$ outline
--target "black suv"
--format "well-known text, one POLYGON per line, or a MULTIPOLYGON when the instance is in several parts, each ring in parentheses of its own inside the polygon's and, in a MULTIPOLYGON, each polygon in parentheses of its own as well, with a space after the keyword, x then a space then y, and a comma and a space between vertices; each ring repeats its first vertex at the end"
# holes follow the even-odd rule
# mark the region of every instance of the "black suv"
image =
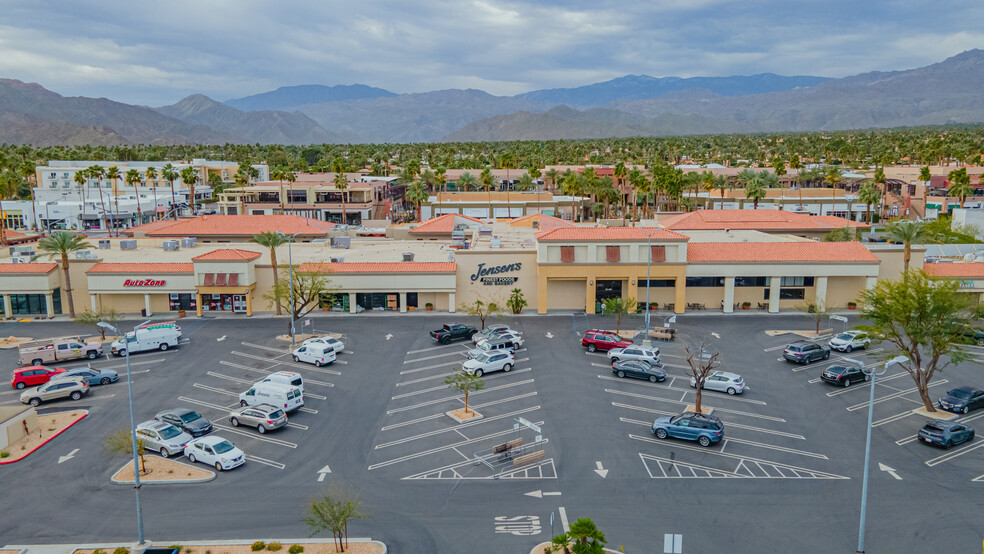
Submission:
POLYGON ((786 347, 783 352, 783 356, 786 360, 806 364, 816 360, 827 359, 830 355, 830 347, 803 341, 799 341, 791 344, 786 347))
POLYGON ((820 377, 825 382, 846 387, 856 382, 865 381, 869 381, 869 376, 863 372, 860 368, 851 366, 833 366, 821 371, 820 377))

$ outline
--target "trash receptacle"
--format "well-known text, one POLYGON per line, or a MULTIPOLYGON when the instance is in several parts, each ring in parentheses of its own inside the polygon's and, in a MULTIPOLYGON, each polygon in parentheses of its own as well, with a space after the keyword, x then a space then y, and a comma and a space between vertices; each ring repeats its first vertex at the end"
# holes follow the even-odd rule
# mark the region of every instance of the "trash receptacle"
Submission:
POLYGON ((141 315, 142 317, 146 317, 146 309, 141 309, 141 315))

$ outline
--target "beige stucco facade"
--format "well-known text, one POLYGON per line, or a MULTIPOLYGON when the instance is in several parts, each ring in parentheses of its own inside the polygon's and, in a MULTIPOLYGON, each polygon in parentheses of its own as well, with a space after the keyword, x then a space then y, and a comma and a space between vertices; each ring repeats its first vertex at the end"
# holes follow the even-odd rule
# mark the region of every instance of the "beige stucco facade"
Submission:
POLYGON ((457 292, 456 299, 459 306, 472 304, 477 300, 488 302, 492 301, 503 307, 514 288, 520 288, 527 303, 526 311, 537 306, 538 298, 536 252, 529 250, 509 250, 490 249, 486 250, 462 251, 456 253, 455 260, 457 265, 456 282, 455 287, 457 292))

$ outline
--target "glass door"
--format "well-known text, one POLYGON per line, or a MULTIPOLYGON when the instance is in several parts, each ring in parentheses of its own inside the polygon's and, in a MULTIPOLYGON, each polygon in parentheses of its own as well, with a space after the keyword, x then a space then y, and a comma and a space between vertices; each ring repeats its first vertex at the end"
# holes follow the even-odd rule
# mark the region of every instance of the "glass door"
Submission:
POLYGON ((232 295, 233 299, 233 309, 234 313, 244 313, 247 311, 246 306, 246 295, 232 295))

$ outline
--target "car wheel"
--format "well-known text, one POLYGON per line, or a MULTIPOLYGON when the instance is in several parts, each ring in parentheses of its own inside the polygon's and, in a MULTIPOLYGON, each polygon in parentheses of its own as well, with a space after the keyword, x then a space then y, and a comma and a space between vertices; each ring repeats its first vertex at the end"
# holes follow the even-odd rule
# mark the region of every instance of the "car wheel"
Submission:
POLYGON ((851 384, 851 379, 849 378, 845 378, 843 386, 846 388, 850 386, 851 384))
POLYGON ((649 381, 652 383, 656 383, 658 380, 657 376, 653 375, 652 374, 649 378, 649 381))
POLYGON ((23 389, 26 387, 25 383, 21 382, 18 382, 16 386, 17 389, 23 389))
POLYGON ((169 347, 167 343, 161 343, 159 347, 160 350, 162 351, 166 351, 168 348, 169 347))
POLYGON ((110 383, 110 379, 108 377, 104 377, 100 380, 100 384, 103 385, 107 385, 110 383))
POLYGON ((316 367, 320 367, 322 366, 322 362, 319 360, 315 360, 314 364, 316 367))
POLYGON ((87 358, 91 360, 91 359, 95 359, 97 356, 98 355, 96 351, 89 351, 87 354, 87 358))
POLYGON ((854 348, 850 345, 847 345, 844 350, 845 353, 851 353, 853 349, 854 348))
POLYGON ((239 426, 239 422, 237 418, 234 417, 230 419, 230 422, 233 427, 237 427, 239 426))
POLYGON ((127 355, 127 351, 124 349, 122 349, 118 351, 117 356, 122 357, 126 356, 127 355))
POLYGON ((657 438, 662 439, 666 439, 668 436, 667 430, 660 428, 655 431, 655 434, 657 438))
POLYGON ((450 337, 443 337, 440 342, 445 345, 449 344, 450 342, 450 337))
POLYGON ((292 356, 294 362, 299 362, 299 360, 298 356, 294 355, 296 356, 292 356))
POLYGON ((480 377, 484 374, 483 370, 479 369, 478 368, 475 372, 475 376, 480 377))
POLYGON ((168 458, 170 454, 167 448, 162 447, 159 451, 160 454, 162 458, 168 458))
POLYGON ((508 363, 503 366, 503 370, 504 372, 508 372, 512 370, 513 365, 508 363))
POLYGON ((733 387, 729 387, 727 390, 727 393, 732 396, 736 394, 738 392, 733 387))
POLYGON ((242 408, 243 407, 247 406, 247 402, 243 400, 239 402, 242 408))
POLYGON ((257 429, 258 433, 261 434, 265 434, 266 430, 265 428, 262 424, 258 424, 257 429))
POLYGON ((217 461, 214 465, 214 466, 217 471, 222 471, 223 469, 220 463, 218 462, 217 461))
POLYGON ((952 444, 952 440, 948 440, 943 444, 944 449, 948 449, 952 447, 953 443, 952 444))
POLYGON ((863 379, 864 379, 865 382, 868 382, 870 380, 870 376, 866 374, 865 374, 863 379))
POLYGON ((829 350, 824 353, 823 358, 824 360, 828 359, 830 355, 830 351, 829 350))
POLYGON ((33 398, 29 401, 30 405, 36 407, 40 405, 42 401, 38 398, 33 398))
POLYGON ((617 372, 617 376, 620 378, 624 378, 625 376, 625 375, 624 371, 621 371, 621 370, 617 372))
POLYGON ((37 366, 42 365, 43 360, 39 359, 33 359, 31 365, 37 366))
POLYGON ((188 458, 191 463, 195 463, 196 461, 194 454, 190 454, 189 453, 188 458))
POLYGON ((587 348, 588 352, 596 352, 597 348, 594 344, 589 344, 587 348))
POLYGON ((967 414, 969 412, 969 408, 967 406, 963 407, 962 410, 961 410, 963 414, 967 414))
POLYGON ((81 392, 77 391, 73 391, 70 396, 72 400, 79 400, 82 396, 81 392))
POLYGON ((619 360, 620 359, 616 357, 612 357, 611 360, 611 361, 613 364, 618 362, 619 360))
POLYGON ((698 438, 698 442, 701 446, 706 447, 710 446, 711 442, 708 436, 703 435, 698 438))

